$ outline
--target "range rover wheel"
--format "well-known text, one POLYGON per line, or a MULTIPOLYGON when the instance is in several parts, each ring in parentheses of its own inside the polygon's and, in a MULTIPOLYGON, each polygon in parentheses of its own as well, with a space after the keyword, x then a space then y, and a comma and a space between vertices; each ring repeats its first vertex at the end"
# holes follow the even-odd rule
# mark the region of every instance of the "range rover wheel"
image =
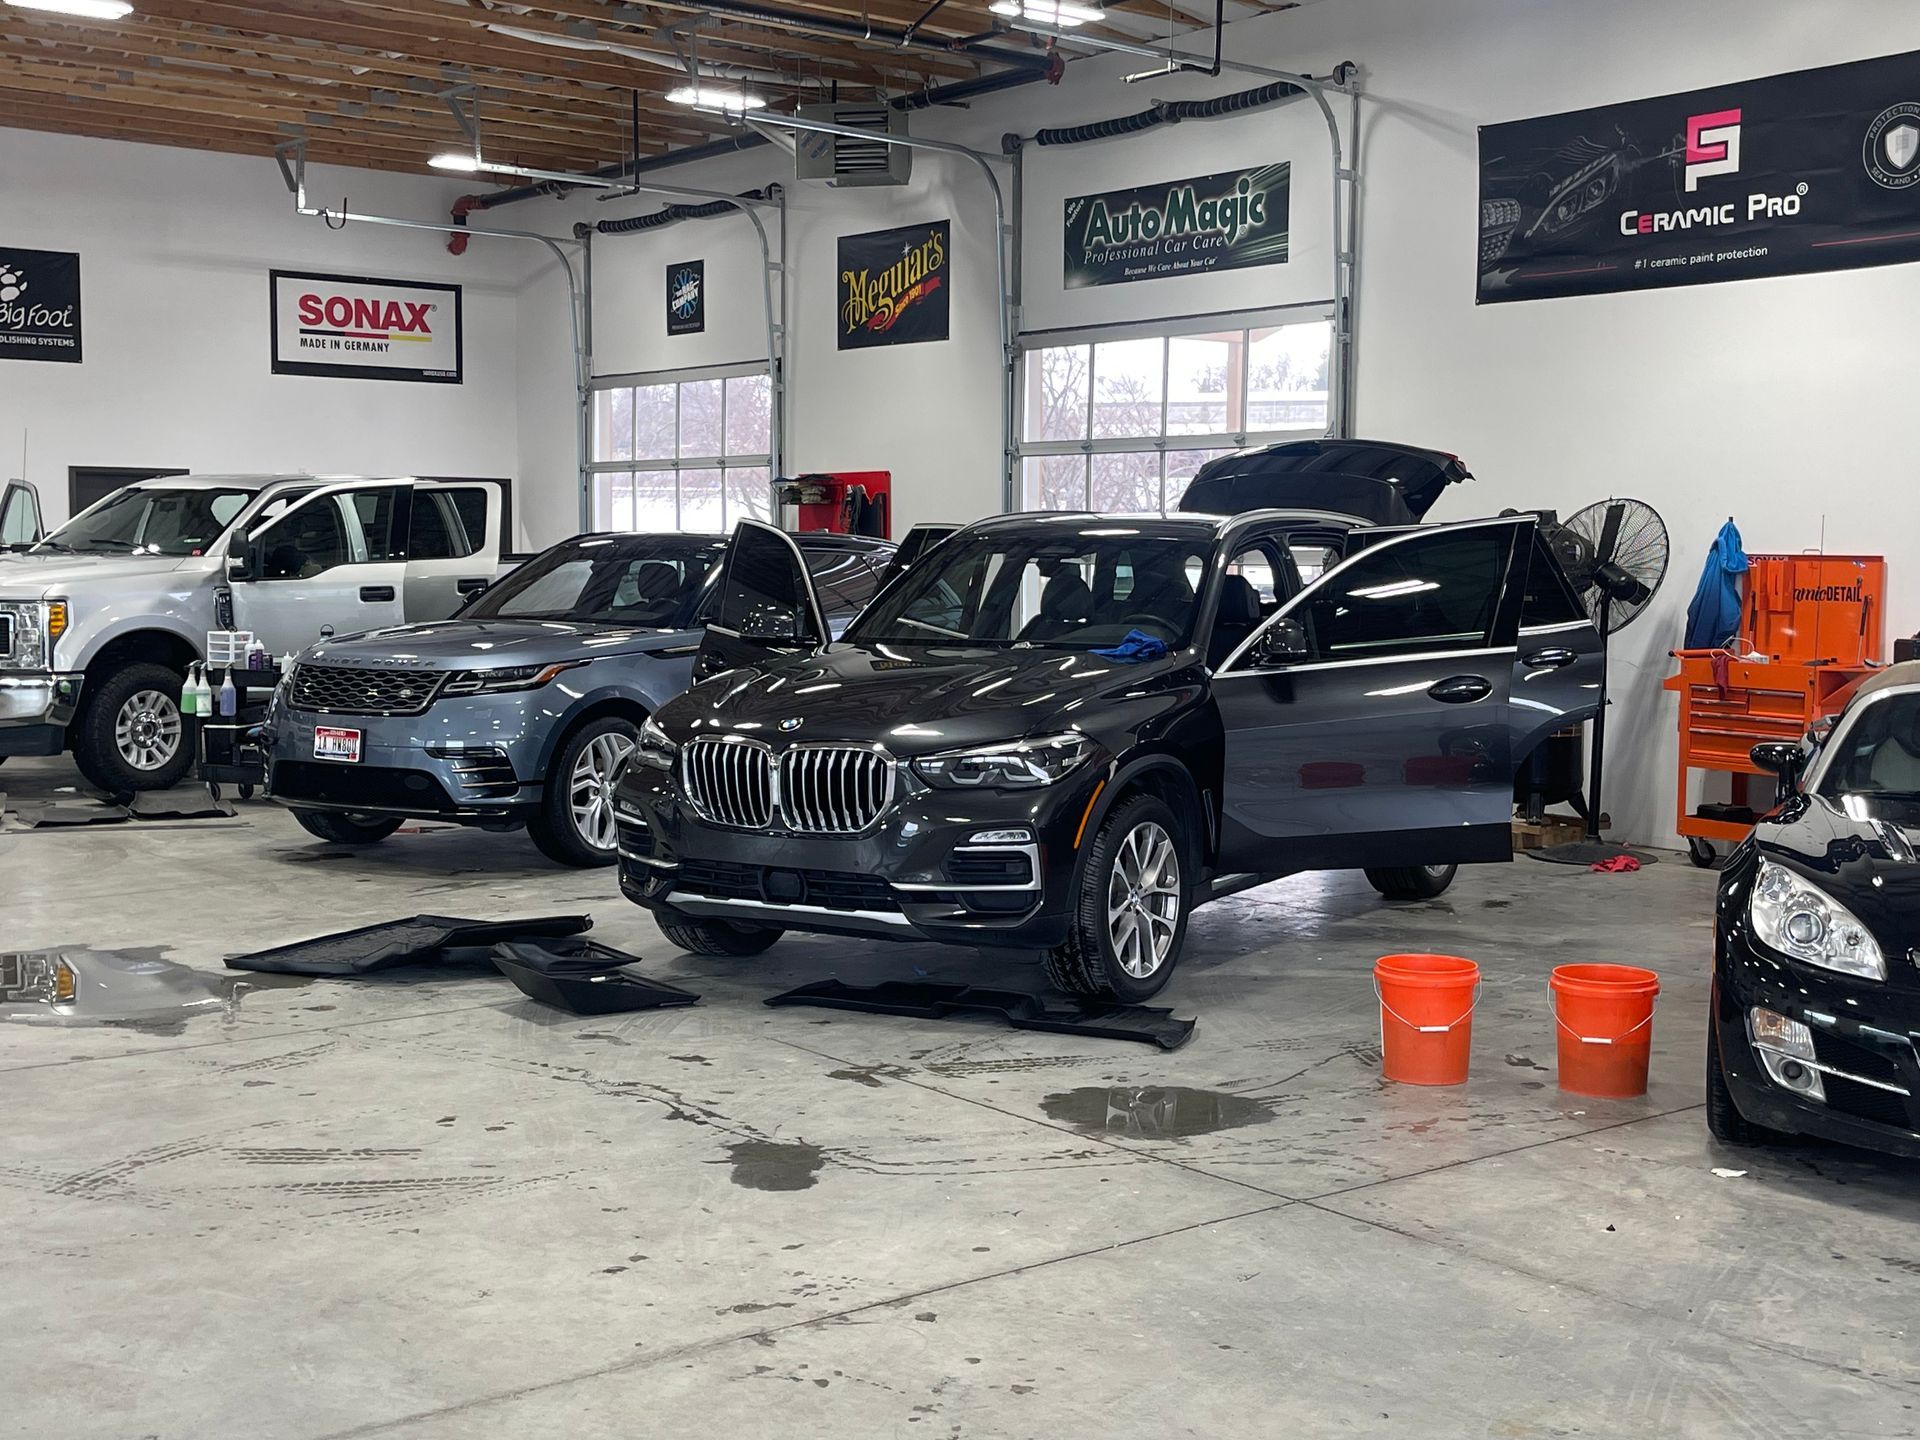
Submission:
POLYGON ((1435 898, 1448 889, 1457 874, 1458 865, 1435 865, 1398 868, 1371 868, 1363 871, 1369 882, 1384 898, 1399 901, 1411 901, 1435 898))
POLYGON ((683 951, 696 955, 747 957, 763 953, 785 933, 780 927, 718 920, 684 918, 672 920, 656 915, 657 923, 668 940, 683 951))
POLYGON ((1089 848, 1084 864, 1080 894, 1068 940, 1042 956, 1050 982, 1063 991, 1136 1003, 1154 995, 1166 984, 1182 950, 1190 905, 1183 868, 1180 824, 1165 803, 1141 794, 1123 801, 1108 815, 1089 848))
POLYGON ((558 863, 580 867, 609 866, 616 858, 617 833, 614 819, 613 796, 618 776, 638 741, 639 729, 631 720, 609 715, 586 723, 565 740, 551 766, 540 807, 528 817, 529 834, 542 853, 558 863))
POLYGON ((295 809, 292 813, 299 824, 310 833, 331 843, 351 845, 366 845, 380 842, 398 830, 403 822, 398 818, 372 815, 295 809))
POLYGON ((153 663, 128 665, 105 676, 84 698, 83 710, 73 729, 72 742, 76 765, 92 785, 114 794, 173 787, 185 777, 193 758, 178 703, 184 677, 166 666, 153 663))
POLYGON ((1748 1121, 1738 1110, 1726 1081, 1717 1039, 1710 1022, 1707 1040, 1706 1071, 1706 1119, 1710 1136, 1722 1143, 1739 1146, 1765 1146, 1791 1143, 1795 1137, 1748 1121))

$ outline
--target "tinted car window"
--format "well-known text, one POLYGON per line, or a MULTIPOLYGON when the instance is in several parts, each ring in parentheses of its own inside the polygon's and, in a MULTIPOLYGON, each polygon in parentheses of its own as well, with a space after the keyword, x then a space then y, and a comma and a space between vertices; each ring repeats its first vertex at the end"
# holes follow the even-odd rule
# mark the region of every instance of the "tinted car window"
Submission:
POLYGON ((414 494, 407 549, 408 558, 417 560, 465 558, 479 550, 484 536, 485 512, 484 496, 480 500, 477 516, 472 513, 472 507, 460 504, 460 497, 481 492, 475 491, 440 491, 418 490, 414 494))
POLYGON ((1323 579, 1296 613, 1306 624, 1316 657, 1327 660, 1485 646, 1490 637, 1508 560, 1511 531, 1492 527, 1407 539, 1365 552, 1345 569, 1323 579))
POLYGON ((1863 705, 1845 733, 1836 737, 1837 745, 1820 786, 1821 794, 1833 797, 1849 794, 1877 794, 1920 798, 1920 694, 1894 694, 1863 705))
POLYGON ((198 554, 219 537, 255 492, 243 489, 141 487, 117 492, 55 531, 46 542, 51 547, 103 553, 146 553, 181 556, 198 554))
POLYGON ((353 555, 339 496, 329 496, 312 501, 271 525, 263 534, 264 554, 261 576, 267 579, 311 578, 331 568, 349 563, 353 555))
POLYGON ((864 553, 859 551, 809 547, 802 541, 802 552, 818 590, 823 609, 830 614, 852 614, 865 606, 879 587, 879 577, 870 566, 864 553))
POLYGON ((363 545, 362 558, 368 561, 404 560, 404 535, 396 532, 395 521, 402 487, 380 487, 371 489, 346 492, 340 497, 347 506, 359 530, 363 545))
POLYGON ((730 550, 718 610, 711 623, 745 636, 795 638, 811 635, 815 627, 803 577, 797 572, 789 543, 770 533, 743 526, 736 534, 730 550))
POLYGON ((1520 621, 1522 628, 1560 624, 1590 619, 1589 612, 1576 599, 1558 563, 1553 558, 1544 538, 1536 532, 1534 539, 1520 621))
POLYGON ((703 582, 724 551, 717 542, 693 537, 648 536, 625 539, 586 538, 554 547, 513 571, 463 612, 461 619, 535 619, 670 629, 682 628, 703 582))

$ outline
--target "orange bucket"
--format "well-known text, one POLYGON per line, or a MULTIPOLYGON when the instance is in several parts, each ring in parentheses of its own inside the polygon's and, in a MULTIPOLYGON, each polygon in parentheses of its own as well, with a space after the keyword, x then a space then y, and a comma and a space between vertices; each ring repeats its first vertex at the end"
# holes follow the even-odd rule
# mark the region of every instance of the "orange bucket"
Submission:
POLYGON ((1557 1025, 1558 1081, 1561 1090, 1601 1098, 1633 1098, 1647 1093, 1651 1032, 1655 1000, 1660 988, 1657 973, 1643 968, 1609 964, 1576 964, 1555 967, 1550 982, 1557 1025))
POLYGON ((1480 975, 1476 963, 1457 957, 1423 954, 1381 956, 1374 968, 1375 989, 1381 1005, 1383 1072, 1387 1079, 1403 1083, 1433 1086, 1460 1085, 1468 1079, 1472 1013, 1477 1004, 1480 975))

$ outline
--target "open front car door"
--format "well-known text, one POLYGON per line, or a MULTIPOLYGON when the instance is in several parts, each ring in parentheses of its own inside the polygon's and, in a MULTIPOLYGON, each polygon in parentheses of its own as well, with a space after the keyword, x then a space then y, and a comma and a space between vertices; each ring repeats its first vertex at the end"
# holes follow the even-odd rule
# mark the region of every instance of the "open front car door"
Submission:
POLYGON ((1221 868, 1264 875, 1310 869, 1426 866, 1509 858, 1514 763, 1512 681, 1535 517, 1527 515, 1412 530, 1370 544, 1302 590, 1225 660, 1213 686, 1225 734, 1221 868))
POLYGON ((776 657, 813 653, 824 647, 829 634, 814 583, 798 545, 784 531, 755 520, 737 525, 726 559, 717 601, 694 664, 693 678, 698 681, 732 668, 776 657))

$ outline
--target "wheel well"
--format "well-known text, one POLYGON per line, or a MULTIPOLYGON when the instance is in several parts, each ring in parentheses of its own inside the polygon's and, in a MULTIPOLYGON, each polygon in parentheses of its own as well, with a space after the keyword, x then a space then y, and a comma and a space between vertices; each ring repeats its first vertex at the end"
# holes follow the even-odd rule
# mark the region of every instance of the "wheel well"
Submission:
POLYGON ((1205 814, 1200 799, 1197 785, 1185 769, 1169 763, 1153 765, 1128 777, 1119 788, 1106 809, 1110 810, 1134 794, 1148 794, 1166 804, 1180 822, 1189 851, 1188 857, 1196 870, 1209 859, 1212 848, 1205 814))
POLYGON ((191 663, 199 659, 199 654, 188 640, 172 632, 157 630, 141 630, 116 636, 101 648, 85 668, 89 680, 123 665, 138 663, 155 663, 164 665, 184 675, 191 663))
POLYGON ((579 729, 597 719, 613 716, 626 719, 638 726, 649 718, 650 712, 640 702, 619 698, 610 698, 597 701, 569 720, 554 736, 544 756, 543 771, 550 768, 566 744, 579 729))

